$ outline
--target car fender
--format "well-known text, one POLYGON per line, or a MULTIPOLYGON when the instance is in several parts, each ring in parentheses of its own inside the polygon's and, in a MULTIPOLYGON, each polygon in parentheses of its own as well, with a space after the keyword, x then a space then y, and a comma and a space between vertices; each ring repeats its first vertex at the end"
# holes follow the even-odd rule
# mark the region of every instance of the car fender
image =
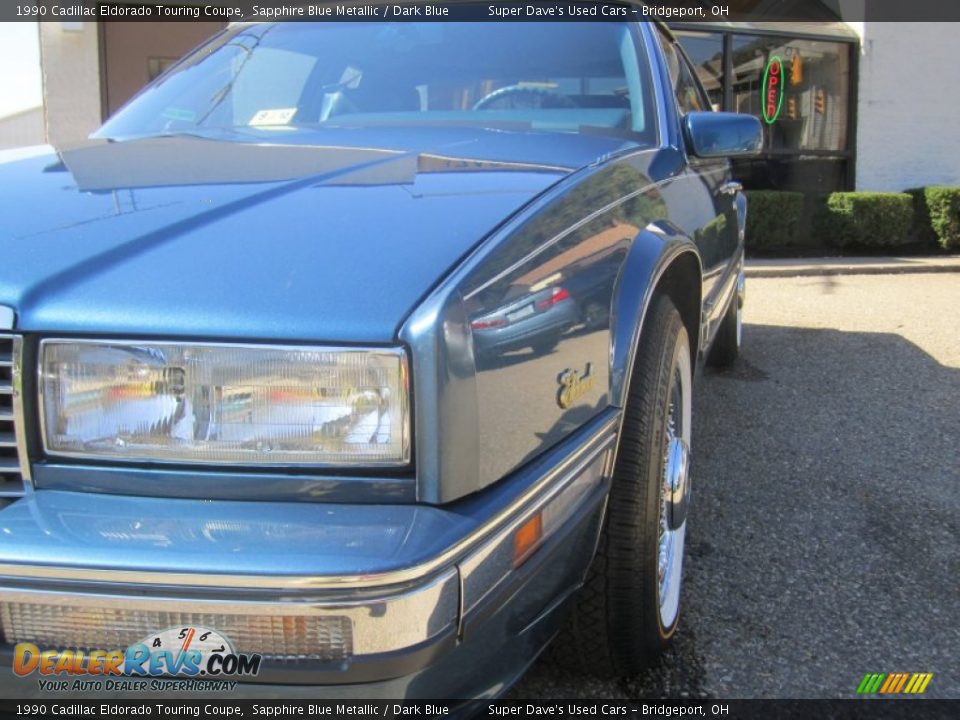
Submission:
MULTIPOLYGON (((624 407, 629 387, 629 380, 645 319, 658 288, 669 270, 684 256, 692 256, 696 261, 697 273, 690 280, 697 295, 697 307, 701 302, 701 289, 702 267, 698 250, 693 241, 667 222, 662 221, 643 230, 634 242, 626 258, 614 295, 613 315, 611 325, 611 404, 617 407, 624 407)), ((695 347, 700 335, 701 314, 697 312, 697 333, 690 338, 695 347)))

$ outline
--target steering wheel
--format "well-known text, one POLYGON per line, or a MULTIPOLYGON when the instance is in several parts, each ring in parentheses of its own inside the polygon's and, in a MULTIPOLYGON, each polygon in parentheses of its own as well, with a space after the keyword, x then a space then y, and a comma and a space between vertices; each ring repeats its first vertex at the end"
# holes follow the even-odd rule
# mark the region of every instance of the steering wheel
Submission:
POLYGON ((495 109, 553 109, 576 108, 577 106, 569 97, 539 86, 515 84, 503 87, 488 94, 473 104, 472 110, 495 109))

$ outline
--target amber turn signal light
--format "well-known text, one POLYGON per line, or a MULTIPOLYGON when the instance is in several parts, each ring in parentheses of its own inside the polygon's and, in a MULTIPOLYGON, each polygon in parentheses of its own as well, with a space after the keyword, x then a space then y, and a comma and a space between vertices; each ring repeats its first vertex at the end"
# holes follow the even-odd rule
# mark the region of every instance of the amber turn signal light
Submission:
POLYGON ((540 544, 543 537, 542 513, 538 512, 517 529, 514 535, 513 567, 517 568, 525 562, 540 544))

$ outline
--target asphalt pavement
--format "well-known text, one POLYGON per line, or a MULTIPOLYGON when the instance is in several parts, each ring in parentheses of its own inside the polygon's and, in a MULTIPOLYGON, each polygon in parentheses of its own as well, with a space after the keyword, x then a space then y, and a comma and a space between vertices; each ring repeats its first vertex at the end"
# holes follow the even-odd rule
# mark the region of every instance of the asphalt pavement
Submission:
POLYGON ((697 379, 693 439, 694 504, 690 516, 682 625, 669 652, 641 676, 620 680, 593 680, 559 673, 540 660, 512 694, 519 698, 781 698, 852 697, 865 673, 929 672, 934 674, 925 695, 960 699, 960 274, 901 274, 753 278, 748 281, 743 354, 732 369, 706 372, 697 379))

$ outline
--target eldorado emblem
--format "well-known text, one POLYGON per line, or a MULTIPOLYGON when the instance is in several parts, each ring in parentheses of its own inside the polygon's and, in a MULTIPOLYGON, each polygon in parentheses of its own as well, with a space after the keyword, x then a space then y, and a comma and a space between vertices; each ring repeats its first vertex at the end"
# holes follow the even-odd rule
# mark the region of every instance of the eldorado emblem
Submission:
POLYGON ((577 370, 568 368, 561 372, 557 379, 561 385, 557 397, 558 405, 565 410, 570 407, 593 387, 594 381, 592 374, 592 364, 588 362, 582 374, 577 370))

